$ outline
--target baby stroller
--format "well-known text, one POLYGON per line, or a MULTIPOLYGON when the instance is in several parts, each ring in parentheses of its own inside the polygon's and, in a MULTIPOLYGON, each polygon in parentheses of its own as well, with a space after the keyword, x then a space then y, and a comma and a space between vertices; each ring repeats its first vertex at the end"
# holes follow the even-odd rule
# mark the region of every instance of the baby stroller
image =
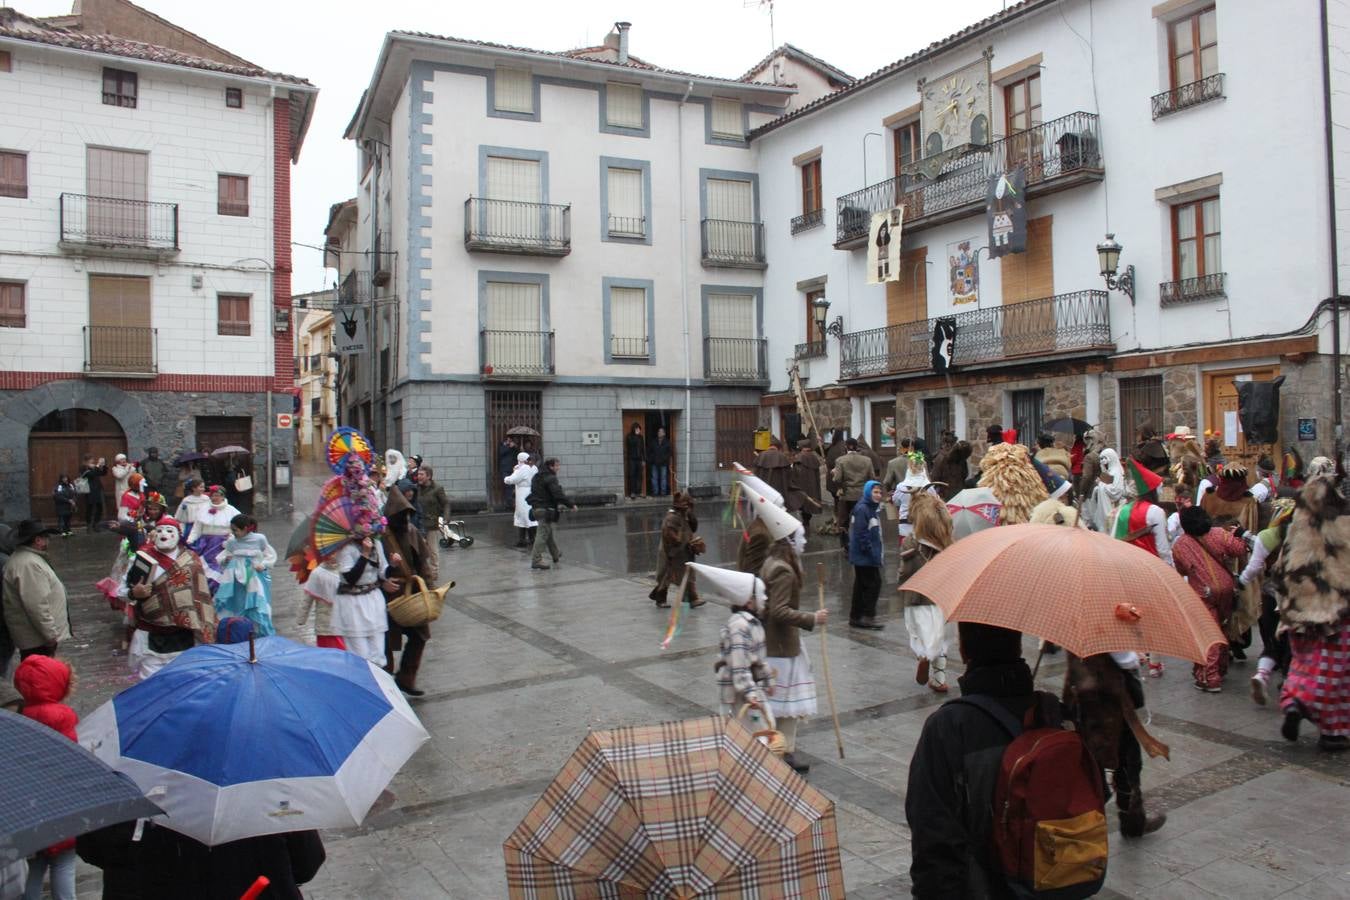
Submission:
POLYGON ((438 529, 440 533, 439 543, 441 547, 448 548, 457 545, 462 548, 467 548, 473 545, 474 539, 466 533, 466 526, 464 520, 454 520, 448 521, 442 517, 438 517, 438 529))

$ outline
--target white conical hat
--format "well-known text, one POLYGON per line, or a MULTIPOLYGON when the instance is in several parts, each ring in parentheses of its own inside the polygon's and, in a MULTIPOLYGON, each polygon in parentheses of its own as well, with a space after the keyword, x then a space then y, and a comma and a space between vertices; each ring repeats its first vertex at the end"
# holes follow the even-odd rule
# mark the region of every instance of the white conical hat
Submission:
POLYGON ((688 566, 694 570, 698 576, 700 589, 725 599, 735 606, 751 606, 758 611, 763 611, 766 600, 766 590, 762 581, 752 574, 698 563, 689 563, 688 566))
POLYGON ((742 484, 750 487, 759 494, 775 505, 781 507, 785 507, 785 499, 781 493, 761 479, 753 474, 740 463, 736 462, 732 464, 742 484))
POLYGON ((774 540, 779 540, 791 536, 801 527, 801 523, 784 509, 774 504, 753 488, 742 482, 742 489, 750 503, 756 517, 763 520, 774 540))

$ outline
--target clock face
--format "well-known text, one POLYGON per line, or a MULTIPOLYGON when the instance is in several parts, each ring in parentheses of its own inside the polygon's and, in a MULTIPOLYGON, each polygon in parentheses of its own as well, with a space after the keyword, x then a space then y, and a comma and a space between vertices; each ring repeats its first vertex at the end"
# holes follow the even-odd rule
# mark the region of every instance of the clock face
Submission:
POLYGON ((926 152, 932 156, 934 146, 938 146, 938 152, 967 143, 985 143, 987 139, 987 124, 989 120, 989 64, 987 59, 982 59, 948 75, 925 83, 922 92, 922 110, 926 152))

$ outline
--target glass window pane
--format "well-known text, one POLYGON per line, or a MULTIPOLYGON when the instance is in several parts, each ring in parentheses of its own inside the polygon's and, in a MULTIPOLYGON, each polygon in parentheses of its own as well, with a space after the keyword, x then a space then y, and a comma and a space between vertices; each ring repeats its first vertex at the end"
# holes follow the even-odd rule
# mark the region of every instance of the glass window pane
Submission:
POLYGON ((1008 93, 1011 112, 1014 116, 1025 111, 1026 107, 1026 96, 1024 92, 1024 85, 1020 83, 1011 87, 1008 93))
POLYGON ((1173 40, 1173 52, 1178 55, 1190 52, 1193 48, 1192 20, 1188 18, 1173 24, 1172 28, 1173 40))
POLYGON ((1028 81, 1028 88, 1030 99, 1030 106, 1037 107, 1041 105, 1040 81, 1040 76, 1033 76, 1028 81))
POLYGON ((1218 197, 1204 201, 1203 206, 1203 226, 1205 234, 1216 234, 1221 230, 1220 223, 1219 202, 1218 197))
POLYGON ((1186 54, 1177 58, 1174 63, 1174 80, 1175 86, 1179 86, 1192 83, 1196 80, 1194 68, 1194 54, 1186 54))
POLYGON ((1186 239, 1195 237, 1195 205, 1191 203, 1178 207, 1176 214, 1177 230, 1178 239, 1186 239))
POLYGON ((1205 258, 1205 274, 1223 272, 1221 258, 1220 238, 1217 234, 1205 238, 1204 248, 1205 258))
POLYGON ((1211 46, 1201 51, 1200 59, 1201 65, 1200 77, 1203 78, 1219 73, 1217 53, 1217 46, 1211 46))
POLYGON ((1197 273, 1195 245, 1194 241, 1180 241, 1177 247, 1179 278, 1184 279, 1196 277, 1197 273))
POLYGON ((1216 18, 1216 9, 1210 9, 1200 15, 1199 27, 1200 37, 1200 43, 1202 47, 1217 43, 1216 18))

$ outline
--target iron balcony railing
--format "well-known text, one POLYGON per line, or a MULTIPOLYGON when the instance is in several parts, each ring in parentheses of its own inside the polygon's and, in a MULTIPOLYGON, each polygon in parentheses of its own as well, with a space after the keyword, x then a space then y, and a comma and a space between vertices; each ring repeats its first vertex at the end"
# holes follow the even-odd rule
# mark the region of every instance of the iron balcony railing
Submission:
POLYGON ((826 345, 824 340, 819 340, 795 344, 794 359, 801 360, 816 358, 822 358, 826 356, 826 345))
POLYGON ((372 296, 372 284, 369 271, 361 270, 352 270, 344 278, 338 288, 337 295, 337 303, 344 305, 368 302, 372 296))
POLYGON ((1217 73, 1197 81, 1183 85, 1155 95, 1151 98, 1152 116, 1154 120, 1181 110, 1223 97, 1224 73, 1217 73))
POLYGON ((762 223, 714 219, 703 219, 701 225, 701 242, 703 265, 764 268, 765 258, 762 223))
POLYGON ((84 372, 91 374, 133 376, 152 376, 157 374, 157 329, 148 327, 87 325, 83 327, 85 350, 84 372))
POLYGON ((464 223, 465 245, 471 250, 535 255, 562 256, 570 253, 570 204, 550 204, 469 197, 465 203, 464 223))
POLYGON ((844 380, 931 370, 932 335, 939 317, 956 325, 952 366, 956 368, 993 363, 1014 358, 1113 350, 1107 292, 1091 290, 1077 292, 845 334, 840 347, 840 378, 844 380))
POLYGON ((1225 273, 1211 273, 1205 275, 1169 282, 1159 283, 1160 306, 1164 307, 1173 306, 1206 299, 1225 296, 1225 273))
POLYGON ((791 233, 795 235, 801 232, 815 228, 823 225, 823 208, 817 208, 795 217, 790 220, 791 233))
POLYGON ((648 341, 647 337, 623 337, 611 336, 611 358, 632 358, 645 359, 649 356, 648 341))
POLYGON ((708 337, 704 339, 704 376, 706 380, 724 383, 741 383, 751 384, 767 382, 767 341, 763 339, 708 337))
POLYGON ((486 378, 535 378, 554 375, 554 332, 483 329, 480 333, 480 348, 481 370, 486 378))
POLYGON ((646 238, 646 216, 629 217, 609 215, 607 227, 609 236, 622 238, 637 239, 646 238))
POLYGON ((872 214, 903 204, 906 227, 922 218, 966 207, 984 205, 990 177, 1023 165, 1028 189, 1071 175, 1099 174, 1103 166, 1096 113, 1076 112, 971 150, 946 162, 933 179, 919 174, 902 174, 837 198, 836 246, 867 237, 872 214))
POLYGON ((166 250, 178 250, 178 204, 162 203, 66 193, 61 193, 60 230, 62 242, 114 247, 166 250))

